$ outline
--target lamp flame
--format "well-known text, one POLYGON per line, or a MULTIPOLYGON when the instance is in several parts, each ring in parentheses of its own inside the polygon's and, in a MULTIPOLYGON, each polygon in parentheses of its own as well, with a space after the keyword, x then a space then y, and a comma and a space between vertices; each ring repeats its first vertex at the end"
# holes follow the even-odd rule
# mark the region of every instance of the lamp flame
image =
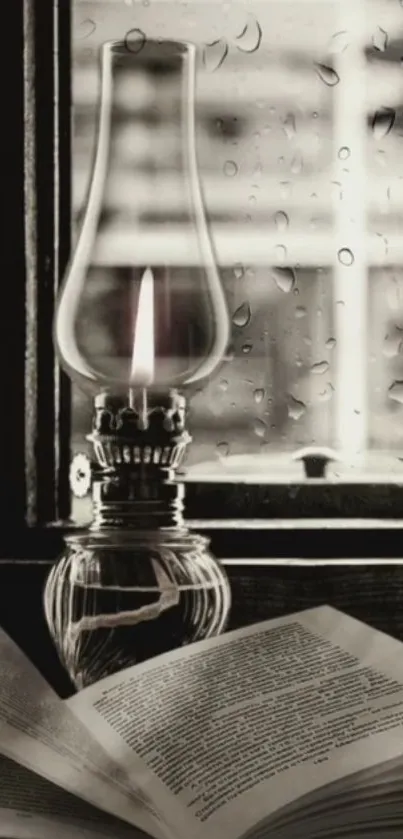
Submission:
POLYGON ((130 377, 131 385, 141 387, 148 387, 154 382, 155 355, 154 346, 154 277, 151 269, 147 268, 144 272, 141 280, 136 321, 135 326, 130 377))

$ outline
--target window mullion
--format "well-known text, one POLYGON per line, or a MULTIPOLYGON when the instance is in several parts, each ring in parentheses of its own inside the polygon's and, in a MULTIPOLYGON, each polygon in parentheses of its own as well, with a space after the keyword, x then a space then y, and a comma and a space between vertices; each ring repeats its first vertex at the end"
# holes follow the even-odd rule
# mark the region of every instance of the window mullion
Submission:
POLYGON ((27 258, 26 301, 26 319, 27 347, 25 380, 27 521, 30 526, 44 526, 69 514, 69 498, 67 481, 68 461, 70 400, 69 385, 60 375, 53 344, 53 323, 56 295, 68 256, 70 237, 70 106, 69 3, 50 0, 26 0, 24 9, 25 21, 25 114, 27 129, 25 163, 26 236, 27 258))

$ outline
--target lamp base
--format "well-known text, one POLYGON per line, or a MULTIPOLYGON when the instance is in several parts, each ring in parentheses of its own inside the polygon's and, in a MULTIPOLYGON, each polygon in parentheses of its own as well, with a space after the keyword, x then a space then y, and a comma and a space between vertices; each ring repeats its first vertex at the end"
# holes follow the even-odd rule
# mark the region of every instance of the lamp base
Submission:
POLYGON ((220 634, 225 628, 230 608, 230 588, 225 571, 209 552, 207 538, 186 531, 170 532, 153 531, 103 530, 72 535, 66 538, 65 552, 50 572, 44 594, 45 611, 48 625, 60 658, 75 686, 79 690, 112 673, 178 647, 220 634))
POLYGON ((103 394, 96 398, 92 439, 98 468, 92 470, 93 522, 88 530, 68 536, 64 553, 50 572, 44 592, 44 604, 47 623, 62 662, 78 690, 123 668, 192 642, 220 634, 225 629, 230 607, 230 587, 225 571, 209 552, 209 543, 206 538, 189 532, 182 517, 184 486, 174 478, 190 438, 184 427, 185 401, 178 393, 156 396, 152 405, 143 393, 138 405, 103 394))

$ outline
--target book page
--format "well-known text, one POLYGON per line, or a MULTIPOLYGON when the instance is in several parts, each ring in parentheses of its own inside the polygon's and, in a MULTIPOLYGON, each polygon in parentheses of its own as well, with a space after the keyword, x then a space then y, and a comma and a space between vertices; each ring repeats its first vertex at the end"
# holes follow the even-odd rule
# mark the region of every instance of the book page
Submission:
POLYGON ((99 682, 67 701, 115 758, 159 796, 161 787, 171 794, 171 808, 182 819, 183 809, 194 819, 193 835, 236 839, 271 814, 324 785, 403 754, 403 645, 330 607, 321 607, 233 632, 212 640, 198 643, 134 667, 99 682))
POLYGON ((6 633, 0 630, 0 753, 94 805, 125 820, 159 839, 168 836, 159 814, 150 800, 138 786, 133 783, 90 734, 87 729, 50 687, 34 666, 6 633))
POLYGON ((146 835, 137 829, 102 812, 4 756, 0 756, 0 837, 12 837, 16 839, 55 839, 97 839, 147 839, 146 835))

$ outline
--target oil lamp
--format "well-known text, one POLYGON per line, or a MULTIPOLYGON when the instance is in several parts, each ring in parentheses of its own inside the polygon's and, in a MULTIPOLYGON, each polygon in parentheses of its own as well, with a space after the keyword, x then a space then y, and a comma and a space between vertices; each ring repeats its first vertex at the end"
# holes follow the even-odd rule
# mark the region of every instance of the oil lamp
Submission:
MULTIPOLYGON (((102 47, 99 122, 94 167, 79 237, 60 296, 55 323, 55 339, 62 366, 78 386, 94 397, 93 429, 88 438, 93 446, 92 483, 93 519, 89 528, 66 535, 64 553, 51 570, 44 592, 45 617, 60 657, 77 690, 117 670, 186 643, 218 634, 224 630, 230 605, 230 591, 225 571, 209 551, 208 539, 187 530, 182 516, 184 487, 175 477, 191 438, 186 429, 186 393, 212 374, 221 361, 229 338, 229 319, 206 220, 196 160, 194 95, 196 50, 193 44, 163 40, 147 40, 133 48, 130 42, 109 42, 102 47), (116 131, 122 128, 122 118, 133 127, 135 141, 140 109, 136 105, 137 90, 149 89, 153 113, 159 115, 163 147, 165 126, 176 144, 173 155, 175 187, 172 191, 172 218, 180 212, 180 245, 172 248, 170 219, 164 219, 157 245, 150 240, 148 228, 142 233, 139 194, 130 159, 130 146, 123 156, 116 131), (126 216, 113 236, 113 225, 104 223, 115 197, 125 195, 126 216)), ((148 160, 147 181, 158 205, 158 190, 164 188, 164 177, 148 160)))

